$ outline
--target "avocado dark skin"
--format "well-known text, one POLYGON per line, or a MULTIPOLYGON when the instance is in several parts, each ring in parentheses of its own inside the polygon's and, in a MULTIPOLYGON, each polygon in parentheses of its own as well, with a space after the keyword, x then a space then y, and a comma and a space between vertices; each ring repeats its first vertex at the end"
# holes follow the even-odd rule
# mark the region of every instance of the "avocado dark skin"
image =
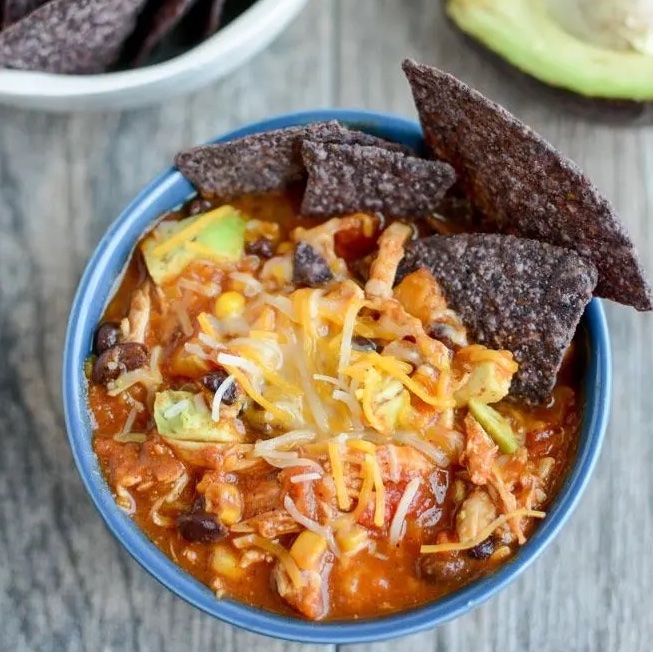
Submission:
POLYGON ((581 95, 568 90, 547 84, 520 70, 473 38, 462 31, 446 12, 446 0, 441 1, 442 14, 455 33, 461 43, 494 66, 510 81, 511 85, 516 86, 530 98, 536 97, 550 106, 579 115, 585 118, 618 126, 647 125, 653 124, 653 101, 642 101, 600 98, 581 95))

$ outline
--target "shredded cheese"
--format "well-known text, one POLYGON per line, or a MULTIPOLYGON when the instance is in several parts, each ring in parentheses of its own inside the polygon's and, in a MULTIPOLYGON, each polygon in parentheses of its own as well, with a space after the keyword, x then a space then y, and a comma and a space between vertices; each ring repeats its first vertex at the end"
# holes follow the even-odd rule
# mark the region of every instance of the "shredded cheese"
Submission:
POLYGON ((279 335, 274 332, 265 331, 265 330, 252 329, 249 334, 249 338, 250 337, 254 339, 259 339, 263 340, 270 339, 277 341, 279 340, 279 335))
POLYGON ((136 512, 136 501, 129 491, 119 484, 116 487, 116 503, 120 509, 130 516, 136 512))
POLYGON ((257 547, 262 549, 277 558, 284 568, 295 587, 300 588, 304 587, 304 580, 300 570, 296 563, 288 551, 279 544, 255 534, 250 534, 233 540, 232 543, 238 549, 242 549, 250 547, 257 547))
POLYGON ((235 380, 233 376, 229 375, 220 385, 217 389, 213 397, 211 417, 214 422, 219 422, 220 418, 220 408, 223 397, 232 386, 234 384, 235 380))
POLYGON ((170 308, 176 314, 183 333, 187 337, 191 336, 194 331, 190 317, 186 306, 183 301, 177 301, 171 305, 170 308))
POLYGON ((342 378, 345 368, 349 365, 352 349, 352 340, 354 332, 356 317, 358 313, 365 304, 365 302, 354 298, 349 305, 345 314, 343 325, 340 351, 338 367, 338 372, 342 382, 342 378))
POLYGON ((200 342, 211 349, 216 350, 223 348, 222 344, 218 341, 212 337, 208 335, 203 332, 198 333, 198 338, 200 342))
POLYGON ((253 401, 260 405, 282 423, 287 425, 291 423, 292 419, 292 415, 276 406, 276 405, 264 398, 262 394, 255 389, 249 379, 240 369, 224 364, 226 371, 238 381, 243 389, 253 401))
POLYGON ((542 519, 546 516, 546 512, 524 509, 519 509, 509 513, 501 515, 480 532, 474 539, 465 542, 455 543, 448 543, 429 545, 422 545, 420 551, 423 554, 428 554, 444 552, 450 552, 467 550, 480 544, 492 534, 495 530, 503 525, 510 519, 525 517, 542 519))
POLYGON ((286 495, 284 499, 284 507, 295 521, 300 525, 317 534, 327 541, 328 546, 335 555, 339 557, 339 550, 335 541, 332 529, 326 526, 323 526, 304 515, 298 508, 290 496, 286 495))
POLYGON ((217 357, 217 362, 225 367, 230 366, 238 368, 249 373, 254 376, 258 376, 260 373, 259 367, 251 361, 245 358, 238 356, 225 353, 220 353, 217 357))
POLYGON ((338 504, 340 509, 346 511, 350 508, 351 504, 347 489, 345 480, 342 460, 340 454, 340 449, 337 441, 332 440, 328 442, 328 449, 332 472, 335 485, 338 504))
POLYGON ((397 507, 389 529, 389 541, 390 545, 396 545, 402 537, 405 530, 405 521, 412 502, 419 489, 421 482, 421 478, 417 477, 411 480, 407 485, 397 507))
POLYGON ((385 488, 383 484, 380 468, 377 461, 376 456, 366 454, 366 464, 369 464, 374 482, 375 501, 374 522, 375 526, 382 527, 385 521, 385 488))
POLYGON ((310 482, 321 479, 321 474, 316 472, 310 472, 306 473, 296 474, 290 477, 290 482, 294 484, 299 484, 305 482, 310 482))
POLYGON ((439 466, 445 468, 450 465, 450 459, 444 452, 430 443, 426 442, 419 435, 398 432, 393 435, 394 440, 411 447, 421 452, 439 466))
POLYGON ((277 451, 283 448, 289 447, 313 441, 316 437, 316 432, 309 430, 294 430, 270 439, 257 441, 254 447, 255 453, 261 454, 272 450, 277 451))
POLYGON ((212 322, 209 315, 205 312, 201 312, 197 317, 198 323, 203 333, 212 338, 217 338, 219 335, 212 322))
POLYGON ((171 419, 177 416, 186 410, 189 406, 189 402, 186 398, 171 405, 163 411, 163 416, 167 419, 171 419))
POLYGON ((177 286, 186 289, 202 296, 213 297, 217 296, 220 292, 219 286, 214 283, 209 283, 203 284, 188 278, 180 277, 177 281, 177 286))
POLYGON ((123 435, 130 433, 132 429, 138 413, 136 407, 132 407, 127 417, 120 434, 123 435))
POLYGON ((435 407, 443 408, 454 407, 455 403, 453 397, 444 398, 433 396, 427 392, 423 386, 411 378, 402 370, 398 360, 387 356, 382 356, 377 353, 371 352, 366 354, 372 364, 384 371, 398 380, 410 391, 426 403, 435 407))
POLYGON ((349 448, 371 454, 371 455, 375 455, 376 451, 376 446, 371 442, 365 440, 359 439, 351 439, 347 441, 349 448))
POLYGON ((230 206, 224 206, 199 216, 196 220, 180 231, 153 248, 152 255, 158 257, 162 257, 169 253, 182 244, 186 244, 208 226, 215 221, 234 211, 230 206))
POLYGON ((358 430, 362 429, 363 425, 361 418, 362 415, 360 407, 354 396, 350 393, 339 389, 337 389, 332 392, 332 397, 336 400, 343 402, 349 409, 351 416, 354 428, 358 430))

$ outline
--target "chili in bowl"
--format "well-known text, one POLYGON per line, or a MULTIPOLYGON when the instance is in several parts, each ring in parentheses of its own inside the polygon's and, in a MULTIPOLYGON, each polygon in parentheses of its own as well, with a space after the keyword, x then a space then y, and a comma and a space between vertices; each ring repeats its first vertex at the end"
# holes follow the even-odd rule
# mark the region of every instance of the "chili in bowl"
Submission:
POLYGON ((591 298, 597 271, 573 251, 513 235, 476 230, 459 184, 451 188, 458 170, 444 162, 426 159, 422 129, 411 121, 375 113, 333 110, 284 116, 240 129, 209 145, 180 154, 173 169, 156 179, 114 223, 97 248, 79 285, 67 334, 63 373, 66 422, 73 451, 83 482, 110 529, 140 564, 179 596, 216 617, 250 630, 291 640, 331 643, 378 640, 434 627, 474 607, 509 583, 544 550, 574 509, 598 457, 608 415, 611 370, 607 328, 600 301, 591 298), (516 284, 536 311, 542 269, 547 275, 545 315, 560 301, 581 320, 572 317, 568 341, 561 345, 561 323, 550 317, 561 359, 547 367, 556 354, 549 339, 537 370, 528 350, 518 345, 520 320, 507 302, 516 284), (468 307, 481 297, 487 315, 490 293, 503 297, 502 313, 513 316, 487 336, 468 307), (563 299, 555 297, 558 278, 565 280, 563 299), (241 167, 231 178, 225 168, 240 161, 241 167), (248 176, 247 161, 256 161, 256 174, 248 176), (486 262, 492 271, 490 283, 483 280, 486 262), (506 323, 513 329, 498 346, 506 323), (473 288, 461 283, 475 273, 473 288), (407 178, 418 179, 411 195, 407 178), (503 272, 513 280, 502 287, 503 272))

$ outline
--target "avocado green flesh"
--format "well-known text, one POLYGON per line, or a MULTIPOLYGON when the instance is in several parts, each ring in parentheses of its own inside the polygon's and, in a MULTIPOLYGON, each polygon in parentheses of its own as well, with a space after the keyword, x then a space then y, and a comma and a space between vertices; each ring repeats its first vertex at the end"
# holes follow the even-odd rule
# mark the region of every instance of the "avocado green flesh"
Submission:
POLYGON ((463 406, 473 399, 484 404, 495 403, 503 399, 509 392, 511 381, 511 377, 502 377, 496 364, 489 362, 485 362, 475 366, 466 382, 454 395, 457 407, 463 406))
POLYGON ((473 399, 468 403, 469 410, 473 416, 497 445, 502 453, 511 454, 517 450, 518 444, 510 423, 498 412, 489 406, 477 400, 473 399))
POLYGON ((547 0, 447 0, 447 13, 459 29, 520 70, 551 86, 562 88, 592 98, 644 101, 653 99, 653 57, 634 51, 619 51, 607 49, 585 42, 569 33, 553 19, 547 6, 547 0))
POLYGON ((191 262, 206 256, 187 246, 187 242, 194 242, 211 251, 216 259, 235 262, 242 256, 244 248, 245 219, 234 207, 226 206, 212 211, 216 218, 209 221, 205 227, 191 237, 176 244, 171 250, 159 254, 158 247, 210 214, 201 215, 184 219, 177 222, 162 222, 142 244, 142 250, 146 265, 153 280, 159 285, 172 280, 181 274, 191 262))
POLYGON ((214 422, 207 407, 200 409, 195 401, 195 393, 182 391, 167 390, 156 394, 154 405, 154 417, 158 432, 162 436, 173 440, 222 443, 238 441, 242 438, 229 423, 223 424, 214 422), (183 408, 179 413, 169 412, 175 405, 183 408))

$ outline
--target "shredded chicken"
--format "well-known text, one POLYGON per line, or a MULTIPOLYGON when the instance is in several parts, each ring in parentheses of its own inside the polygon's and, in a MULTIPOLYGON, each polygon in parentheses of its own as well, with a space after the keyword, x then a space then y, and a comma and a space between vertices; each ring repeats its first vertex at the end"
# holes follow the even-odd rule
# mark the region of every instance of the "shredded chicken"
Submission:
POLYGON ((466 436, 466 442, 464 451, 461 457, 461 463, 467 467, 472 482, 477 485, 484 485, 493 479, 493 469, 498 453, 498 448, 478 422, 469 413, 464 420, 464 425, 466 436))
POLYGON ((306 570, 301 572, 304 580, 304 585, 300 587, 295 586, 290 580, 286 571, 281 563, 278 561, 273 571, 273 578, 280 596, 293 607, 310 619, 318 620, 325 616, 328 611, 328 600, 327 585, 324 578, 325 570, 321 573, 316 570, 306 570))
POLYGON ((456 531, 461 542, 470 541, 474 539, 479 533, 497 518, 497 509, 494 503, 486 491, 480 488, 475 488, 467 497, 463 502, 456 516, 456 531))
POLYGON ((415 449, 409 446, 397 446, 392 444, 377 447, 376 454, 380 469, 382 478, 384 482, 392 482, 407 481, 415 477, 422 476, 432 472, 433 468, 433 463, 427 459, 424 455, 415 449))
POLYGON ((344 260, 337 256, 335 249, 335 237, 337 233, 352 230, 373 231, 376 220, 372 216, 361 213, 357 213, 343 218, 334 218, 311 229, 299 227, 293 231, 292 237, 295 242, 304 242, 308 244, 325 259, 331 269, 337 276, 344 277, 348 276, 347 266, 344 260))
POLYGON ((121 327, 123 334, 124 341, 145 344, 145 339, 150 319, 151 309, 151 297, 150 293, 151 285, 150 281, 146 281, 141 288, 137 289, 133 294, 128 317, 122 322, 121 327))
POLYGON ((157 438, 148 440, 140 446, 132 445, 128 446, 118 445, 111 439, 98 438, 95 443, 96 453, 111 461, 109 467, 113 469, 112 483, 126 488, 151 486, 153 482, 164 484, 168 484, 173 482, 183 475, 185 469, 182 463, 176 459, 169 447, 164 444, 157 438))
POLYGON ((275 509, 250 518, 235 525, 231 528, 233 532, 244 533, 256 533, 265 538, 269 539, 273 539, 283 535, 298 532, 303 528, 284 510, 280 509, 275 509))
POLYGON ((300 512, 309 518, 323 524, 335 518, 337 514, 336 491, 332 477, 325 474, 319 481, 294 483, 290 479, 295 475, 305 472, 302 467, 291 467, 279 473, 279 480, 281 484, 283 496, 289 495, 300 512))
POLYGON ((246 519, 272 510, 282 505, 281 488, 279 483, 276 478, 271 479, 262 479, 252 488, 244 493, 244 513, 246 519))
POLYGON ((370 276, 365 287, 365 292, 368 297, 382 298, 386 299, 392 297, 392 290, 399 264, 404 255, 404 244, 412 236, 412 228, 399 222, 394 222, 384 231, 378 241, 379 249, 378 255, 372 263, 370 270, 370 276))

